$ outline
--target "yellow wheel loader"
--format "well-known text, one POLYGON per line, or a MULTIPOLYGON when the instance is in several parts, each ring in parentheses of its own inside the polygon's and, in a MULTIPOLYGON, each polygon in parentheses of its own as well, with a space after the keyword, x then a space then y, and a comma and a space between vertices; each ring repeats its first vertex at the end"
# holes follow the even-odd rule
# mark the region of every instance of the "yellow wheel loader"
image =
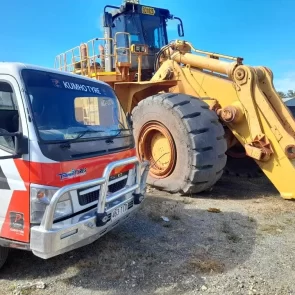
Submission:
POLYGON ((101 80, 111 85, 119 98, 123 108, 132 120, 138 155, 141 159, 149 160, 151 165, 147 183, 155 187, 173 193, 189 194, 198 193, 211 188, 220 178, 225 171, 234 175, 254 176, 264 173, 277 189, 283 198, 290 199, 295 198, 295 186, 292 181, 295 177, 294 161, 295 155, 295 125, 292 115, 275 90, 272 71, 265 67, 254 67, 244 64, 242 58, 223 55, 196 49, 190 42, 178 40, 168 42, 167 25, 174 21, 178 22, 178 31, 179 37, 185 36, 181 19, 170 14, 169 10, 141 5, 136 1, 128 0, 118 7, 107 5, 104 9, 103 22, 105 37, 93 39, 58 55, 55 60, 55 68, 101 80))

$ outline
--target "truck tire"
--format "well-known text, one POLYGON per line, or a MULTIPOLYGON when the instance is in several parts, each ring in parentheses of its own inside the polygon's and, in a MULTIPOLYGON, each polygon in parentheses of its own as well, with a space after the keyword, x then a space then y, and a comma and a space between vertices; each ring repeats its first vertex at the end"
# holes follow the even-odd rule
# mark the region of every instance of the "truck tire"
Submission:
POLYGON ((227 163, 224 170, 224 174, 231 176, 242 178, 259 178, 263 176, 264 175, 261 169, 252 158, 247 157, 243 158, 238 158, 232 157, 229 155, 227 155, 227 163))
POLYGON ((9 248, 0 246, 0 269, 2 268, 7 260, 9 252, 9 248))
POLYGON ((138 156, 151 162, 151 166, 147 181, 148 184, 161 190, 167 191, 171 193, 192 194, 204 191, 212 187, 221 177, 225 166, 227 157, 225 153, 227 146, 224 136, 224 130, 218 119, 217 115, 209 109, 207 104, 195 97, 183 94, 176 94, 167 93, 151 96, 139 102, 133 110, 132 114, 135 140, 138 156))
POLYGON ((254 160, 254 159, 247 156, 244 147, 240 144, 239 143, 227 150, 226 155, 227 153, 227 162, 224 170, 224 174, 241 178, 257 178, 263 176, 263 172, 259 166, 254 160))

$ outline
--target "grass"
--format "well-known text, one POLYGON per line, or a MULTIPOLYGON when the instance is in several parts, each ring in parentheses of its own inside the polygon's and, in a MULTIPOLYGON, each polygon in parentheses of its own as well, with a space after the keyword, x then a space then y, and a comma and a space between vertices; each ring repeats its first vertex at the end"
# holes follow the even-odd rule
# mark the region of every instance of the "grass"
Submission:
POLYGON ((224 266, 220 261, 209 258, 202 260, 198 258, 192 258, 189 262, 189 266, 190 270, 199 271, 202 273, 222 273, 224 270, 224 266))
POLYGON ((274 224, 268 224, 261 226, 260 229, 262 232, 267 233, 272 235, 280 233, 284 228, 283 226, 274 224))
POLYGON ((224 272, 225 268, 225 265, 219 260, 209 253, 208 249, 202 249, 198 248, 192 251, 192 253, 186 264, 186 266, 187 270, 192 272, 195 273, 201 273, 205 274, 214 273, 220 273, 224 272))

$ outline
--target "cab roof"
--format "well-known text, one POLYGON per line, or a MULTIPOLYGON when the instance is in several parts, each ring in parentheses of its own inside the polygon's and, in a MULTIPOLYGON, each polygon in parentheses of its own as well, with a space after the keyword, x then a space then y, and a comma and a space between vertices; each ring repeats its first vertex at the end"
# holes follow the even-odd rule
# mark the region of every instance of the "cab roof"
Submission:
POLYGON ((62 71, 52 68, 45 67, 32 64, 17 62, 0 62, 0 74, 9 74, 13 76, 17 76, 19 75, 21 70, 26 69, 36 70, 49 72, 57 74, 59 74, 71 77, 79 78, 93 82, 97 82, 98 84, 102 84, 106 85, 110 87, 108 84, 102 81, 96 80, 88 77, 82 76, 68 72, 62 71))

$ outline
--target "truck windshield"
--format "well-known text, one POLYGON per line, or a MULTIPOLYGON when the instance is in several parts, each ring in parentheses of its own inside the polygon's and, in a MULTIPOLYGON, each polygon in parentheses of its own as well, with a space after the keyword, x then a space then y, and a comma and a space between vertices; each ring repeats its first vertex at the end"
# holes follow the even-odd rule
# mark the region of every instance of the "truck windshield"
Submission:
POLYGON ((34 121, 40 137, 44 141, 55 141, 80 140, 96 138, 103 138, 120 135, 127 136, 131 135, 131 131, 128 128, 126 117, 112 88, 108 85, 66 75, 36 70, 26 69, 22 71, 22 75, 29 97, 34 121))

